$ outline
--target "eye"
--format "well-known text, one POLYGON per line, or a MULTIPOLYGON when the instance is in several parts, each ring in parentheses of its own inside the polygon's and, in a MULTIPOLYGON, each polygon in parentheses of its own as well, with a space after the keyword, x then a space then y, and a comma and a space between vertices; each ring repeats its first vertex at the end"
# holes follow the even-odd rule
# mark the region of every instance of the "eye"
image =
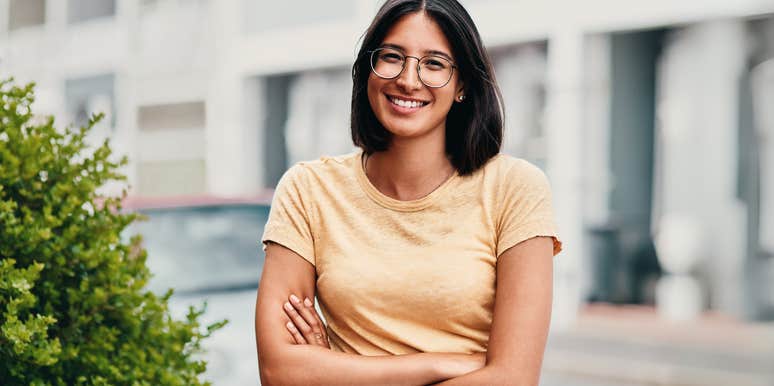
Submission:
POLYGON ((429 69, 432 70, 442 70, 446 69, 448 65, 445 60, 438 58, 427 58, 424 62, 424 66, 429 69))
POLYGON ((396 63, 402 61, 403 59, 402 55, 399 54, 395 52, 382 52, 384 53, 380 53, 379 58, 381 60, 390 63, 396 63))

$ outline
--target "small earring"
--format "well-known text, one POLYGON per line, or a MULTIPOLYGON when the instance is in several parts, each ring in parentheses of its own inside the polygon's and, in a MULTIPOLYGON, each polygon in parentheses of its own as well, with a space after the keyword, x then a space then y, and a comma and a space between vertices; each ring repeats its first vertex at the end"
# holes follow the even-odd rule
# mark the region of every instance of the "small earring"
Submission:
POLYGON ((460 95, 458 98, 458 99, 461 103, 465 98, 465 96, 464 95, 460 95))

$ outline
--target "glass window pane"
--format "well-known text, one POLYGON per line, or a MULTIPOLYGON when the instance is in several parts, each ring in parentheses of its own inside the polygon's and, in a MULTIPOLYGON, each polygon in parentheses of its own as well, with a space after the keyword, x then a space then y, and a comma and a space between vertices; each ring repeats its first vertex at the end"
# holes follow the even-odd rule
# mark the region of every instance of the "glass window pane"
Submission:
POLYGON ((505 107, 506 129, 503 147, 505 153, 525 158, 542 167, 546 165, 547 150, 543 125, 546 106, 547 68, 547 45, 544 41, 543 42, 525 43, 490 50, 497 79, 504 99, 505 107))
POLYGON ((205 193, 205 161, 201 159, 195 159, 193 160, 151 161, 143 162, 139 162, 137 169, 137 179, 136 194, 142 196, 155 196, 192 195, 205 193))
POLYGON ((257 242, 261 236, 270 208, 264 205, 215 205, 202 207, 182 207, 162 209, 140 210, 148 216, 148 220, 134 223, 129 234, 143 234, 144 245, 148 252, 148 266, 154 276, 148 285, 152 290, 162 292, 171 287, 178 292, 225 290, 247 286, 257 287, 263 260, 261 247, 257 242))
POLYGON ((168 129, 189 129, 204 128, 206 119, 205 101, 188 102, 143 106, 138 108, 138 126, 141 130, 148 131, 168 129))
POLYGON ((110 127, 115 127, 115 101, 114 86, 115 78, 114 74, 106 74, 101 75, 65 80, 65 93, 67 117, 68 123, 72 122, 73 125, 80 126, 85 125, 92 114, 101 112, 106 115, 102 122, 110 127))
POLYGON ((273 1, 269 2, 250 0, 244 0, 244 20, 245 24, 244 28, 247 33, 261 32, 278 28, 292 27, 331 21, 350 20, 355 18, 358 5, 356 0, 307 1, 300 7, 298 2, 290 1, 273 1))
POLYGON ((116 9, 116 4, 115 0, 70 0, 68 3, 68 23, 72 24, 89 20, 114 16, 116 9))
POLYGON ((45 20, 45 0, 11 0, 9 6, 9 22, 8 26, 9 32, 20 28, 44 24, 45 20))

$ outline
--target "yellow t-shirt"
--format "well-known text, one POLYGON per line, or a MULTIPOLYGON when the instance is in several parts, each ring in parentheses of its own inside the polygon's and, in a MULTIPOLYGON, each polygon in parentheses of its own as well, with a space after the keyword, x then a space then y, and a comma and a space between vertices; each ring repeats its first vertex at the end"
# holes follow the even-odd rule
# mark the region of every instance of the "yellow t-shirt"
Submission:
POLYGON ((499 154, 470 176, 454 175, 426 197, 410 201, 397 200, 383 194, 370 183, 362 167, 362 150, 351 154, 295 164, 285 173, 277 186, 262 241, 273 241, 295 252, 315 266, 317 276, 316 287, 320 308, 327 322, 331 346, 335 350, 366 355, 401 354, 420 352, 450 352, 469 353, 486 351, 493 313, 497 257, 510 247, 535 236, 554 237, 554 256, 561 250, 553 219, 550 188, 544 172, 526 161, 499 154))

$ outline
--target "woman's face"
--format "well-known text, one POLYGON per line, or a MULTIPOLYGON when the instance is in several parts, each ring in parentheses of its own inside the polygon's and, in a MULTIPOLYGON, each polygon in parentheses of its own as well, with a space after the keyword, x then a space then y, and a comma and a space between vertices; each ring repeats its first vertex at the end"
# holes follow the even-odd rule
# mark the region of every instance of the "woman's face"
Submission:
POLYGON ((449 42, 439 26, 422 12, 403 16, 393 25, 384 38, 382 45, 399 48, 406 57, 405 67, 398 77, 391 79, 383 79, 371 72, 368 81, 368 96, 371 108, 379 121, 394 137, 418 137, 439 132, 444 133, 446 117, 456 98, 462 94, 462 86, 458 80, 457 69, 454 69, 451 80, 445 86, 438 88, 430 88, 420 81, 417 71, 417 60, 407 56, 420 58, 433 51, 443 53, 454 62, 449 42), (417 101, 422 103, 405 104, 405 102, 417 101))

